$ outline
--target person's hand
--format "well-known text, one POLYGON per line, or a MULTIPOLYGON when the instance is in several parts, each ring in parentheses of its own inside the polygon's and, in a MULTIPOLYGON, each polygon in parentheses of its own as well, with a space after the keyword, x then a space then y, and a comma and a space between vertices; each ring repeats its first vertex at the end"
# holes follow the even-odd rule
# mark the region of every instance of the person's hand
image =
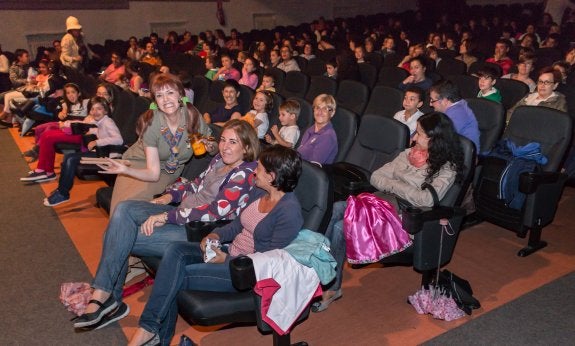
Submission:
POLYGON ((101 168, 103 170, 98 172, 100 173, 105 174, 123 174, 127 172, 129 168, 129 167, 115 160, 108 158, 106 158, 106 163, 98 164, 97 166, 101 168))
POLYGON ((159 227, 163 226, 166 222, 167 217, 167 213, 163 213, 161 214, 153 215, 151 216, 141 225, 140 229, 143 234, 147 236, 151 236, 154 231, 154 227, 159 227))
POLYGON ((209 154, 213 156, 214 155, 219 151, 218 144, 215 140, 216 139, 209 137, 211 138, 205 139, 201 139, 201 141, 204 145, 209 154))
POLYGON ((266 142, 271 144, 273 141, 270 135, 268 134, 267 133, 264 137, 264 138, 266 141, 266 142))
POLYGON ((200 243, 200 247, 203 253, 205 253, 206 247, 206 243, 208 239, 217 240, 219 240, 219 235, 212 233, 210 233, 202 239, 200 243))
POLYGON ((415 77, 412 75, 408 76, 408 77, 404 79, 402 83, 405 84, 410 84, 414 82, 415 77))
POLYGON ((152 199, 150 202, 150 203, 160 205, 165 205, 169 204, 172 200, 172 195, 168 194, 165 194, 157 198, 152 199))
POLYGON ((279 130, 277 125, 273 125, 271 128, 271 131, 275 138, 279 137, 279 130))
POLYGON ((64 120, 66 118, 66 114, 61 112, 61 113, 58 114, 58 118, 61 120, 64 120))
POLYGON ((96 148, 97 144, 95 140, 94 141, 90 141, 87 145, 87 149, 90 151, 94 150, 96 148))
POLYGON ((219 248, 212 246, 212 248, 216 254, 216 256, 211 259, 208 263, 216 264, 220 264, 225 262, 227 256, 228 255, 219 248))
POLYGON ((81 55, 78 56, 73 59, 78 62, 82 62, 83 59, 81 55))

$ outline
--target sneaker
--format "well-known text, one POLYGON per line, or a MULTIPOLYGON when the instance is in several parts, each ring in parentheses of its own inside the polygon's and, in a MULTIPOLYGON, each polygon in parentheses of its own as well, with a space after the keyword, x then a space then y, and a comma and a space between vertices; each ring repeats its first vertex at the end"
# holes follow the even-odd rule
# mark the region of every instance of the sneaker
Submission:
POLYGON ((45 198, 43 202, 45 206, 52 207, 66 202, 69 201, 70 197, 69 196, 65 196, 62 194, 60 192, 57 188, 49 197, 45 198))
POLYGON ((123 318, 129 314, 130 310, 128 305, 122 302, 115 310, 104 316, 100 322, 96 325, 95 330, 100 329, 106 326, 123 318))
POLYGON ((35 182, 41 180, 47 179, 48 177, 48 173, 46 172, 42 172, 30 171, 26 177, 20 178, 20 181, 27 182, 35 182))

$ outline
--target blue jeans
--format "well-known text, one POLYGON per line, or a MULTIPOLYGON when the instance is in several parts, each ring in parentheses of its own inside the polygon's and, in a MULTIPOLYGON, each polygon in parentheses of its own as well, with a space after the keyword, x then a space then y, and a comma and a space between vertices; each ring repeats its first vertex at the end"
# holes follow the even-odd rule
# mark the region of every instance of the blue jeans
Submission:
POLYGON ((203 256, 199 243, 183 242, 176 242, 169 245, 164 254, 156 275, 151 295, 141 316, 139 323, 140 327, 150 332, 159 334, 163 345, 169 345, 174 333, 177 317, 177 295, 180 290, 215 291, 220 292, 237 292, 231 282, 229 267, 231 256, 227 256, 225 263, 219 264, 204 263, 203 256))
POLYGON ((76 168, 77 168, 82 158, 87 157, 97 157, 97 153, 93 152, 75 152, 73 153, 69 153, 65 155, 61 165, 61 171, 59 181, 58 190, 63 196, 68 197, 70 196, 70 191, 73 186, 76 168))
POLYGON ((326 287, 327 290, 335 291, 341 288, 343 276, 343 268, 346 256, 346 245, 343 228, 344 224, 343 220, 347 204, 346 200, 334 203, 331 218, 326 231, 325 235, 330 241, 330 251, 337 263, 336 272, 336 277, 330 287, 326 287))
POLYGON ((146 236, 140 232, 140 226, 147 220, 149 216, 159 214, 173 209, 173 206, 152 204, 146 201, 125 201, 118 204, 110 220, 104 236, 104 243, 100 262, 92 285, 95 289, 99 289, 112 294, 116 301, 120 302, 122 298, 122 292, 128 267, 128 259, 129 255, 162 257, 166 248, 173 242, 187 240, 184 225, 167 224, 155 228, 151 236, 146 236))

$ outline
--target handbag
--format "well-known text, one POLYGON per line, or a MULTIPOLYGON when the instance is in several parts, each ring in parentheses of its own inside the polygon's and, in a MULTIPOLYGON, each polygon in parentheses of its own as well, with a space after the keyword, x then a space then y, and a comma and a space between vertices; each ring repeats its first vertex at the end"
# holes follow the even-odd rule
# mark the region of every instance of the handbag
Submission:
POLYGON ((481 307, 480 303, 477 299, 473 297, 473 291, 469 282, 446 269, 438 273, 437 285, 449 293, 456 303, 459 308, 464 311, 467 315, 471 314, 473 309, 477 309, 481 307))

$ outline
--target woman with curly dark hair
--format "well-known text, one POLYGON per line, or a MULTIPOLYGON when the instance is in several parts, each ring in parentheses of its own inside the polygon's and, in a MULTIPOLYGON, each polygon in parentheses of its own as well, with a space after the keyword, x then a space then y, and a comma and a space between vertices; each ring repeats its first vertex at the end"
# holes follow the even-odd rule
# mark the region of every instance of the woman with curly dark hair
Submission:
MULTIPOLYGON (((399 198, 416 207, 433 207, 434 200, 429 188, 423 189, 423 185, 427 183, 432 186, 441 201, 452 185, 463 178, 464 160, 463 150, 452 122, 445 114, 438 112, 431 112, 420 117, 417 122, 416 132, 413 138, 413 145, 401 153, 392 161, 372 173, 370 183, 380 191, 375 194, 396 206, 399 198)), ((346 243, 344 235, 344 224, 343 220, 347 202, 343 201, 334 204, 332 216, 325 234, 331 243, 331 252, 337 263, 337 274, 333 284, 324 291, 322 301, 314 303, 311 311, 318 312, 326 310, 330 303, 342 296, 341 286, 343 265, 346 257, 346 243)))

